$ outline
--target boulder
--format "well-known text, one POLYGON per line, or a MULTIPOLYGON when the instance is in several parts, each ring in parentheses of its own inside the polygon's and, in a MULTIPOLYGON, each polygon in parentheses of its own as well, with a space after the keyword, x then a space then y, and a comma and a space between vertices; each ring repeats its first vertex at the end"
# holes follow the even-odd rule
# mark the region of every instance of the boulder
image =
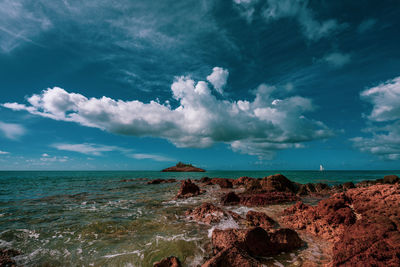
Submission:
POLYGON ((182 266, 179 259, 178 258, 174 256, 170 256, 170 257, 165 258, 158 262, 155 262, 153 265, 153 267, 180 267, 182 266))
POLYGON ((261 192, 262 190, 261 181, 257 179, 247 181, 244 185, 246 194, 247 193, 261 192))
POLYGON ((293 193, 287 192, 267 192, 263 193, 256 193, 250 194, 246 193, 241 195, 239 195, 240 199, 240 203, 241 205, 250 206, 263 206, 267 205, 283 203, 288 202, 293 202, 298 200, 299 198, 295 195, 293 193))
POLYGON ((350 182, 347 182, 342 184, 342 189, 345 190, 351 189, 355 188, 355 187, 354 183, 350 182))
POLYGON ((235 205, 239 203, 240 201, 240 197, 234 192, 230 192, 226 194, 221 198, 221 203, 224 205, 235 205))
POLYGON ((383 183, 388 184, 394 184, 399 182, 400 180, 400 178, 398 176, 394 175, 386 175, 388 176, 384 176, 383 181, 383 183))
POLYGON ((181 186, 176 198, 186 198, 195 196, 200 194, 200 188, 189 179, 181 182, 181 186))
POLYGON ((272 229, 276 224, 276 222, 264 212, 250 211, 246 214, 246 220, 250 227, 251 226, 258 226, 268 230, 272 229))
POLYGON ((295 231, 291 229, 287 228, 282 228, 277 230, 272 233, 270 233, 270 240, 273 245, 274 249, 278 252, 276 253, 283 252, 288 252, 299 248, 303 246, 303 242, 295 231))
POLYGON ((255 179, 250 177, 244 176, 242 177, 241 177, 232 181, 233 185, 238 186, 244 186, 248 183, 254 180, 257 180, 255 179))
POLYGON ((288 192, 292 192, 293 193, 297 191, 296 185, 282 174, 276 174, 263 178, 260 182, 263 190, 268 191, 288 192))
POLYGON ((220 186, 222 188, 232 188, 233 186, 233 185, 230 179, 222 178, 212 178, 211 181, 212 184, 216 184, 220 186))

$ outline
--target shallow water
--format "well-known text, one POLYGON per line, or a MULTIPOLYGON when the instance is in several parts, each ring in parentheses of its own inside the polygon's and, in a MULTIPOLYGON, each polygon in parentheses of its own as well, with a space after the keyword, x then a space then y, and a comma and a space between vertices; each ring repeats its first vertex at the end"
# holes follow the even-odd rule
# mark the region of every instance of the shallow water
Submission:
MULTIPOLYGON (((222 172, 188 173, 134 172, 0 172, 0 246, 20 250, 23 254, 16 257, 17 263, 27 266, 152 266, 152 263, 166 256, 175 255, 183 261, 185 266, 195 266, 203 262, 203 257, 210 253, 206 250, 210 241, 208 237, 210 226, 187 221, 183 215, 186 210, 197 206, 206 200, 215 202, 219 189, 215 187, 203 196, 177 201, 172 200, 178 189, 178 184, 147 185, 146 180, 158 178, 195 179, 203 176, 235 178, 242 176, 262 177, 279 172, 222 172)), ((279 171, 295 182, 326 182, 332 184, 348 181, 357 181, 380 178, 388 174, 400 175, 400 171, 378 172, 308 172, 279 171)), ((271 264, 289 266, 298 266, 310 260, 322 263, 327 262, 323 251, 327 249, 327 244, 301 233, 302 237, 308 242, 309 247, 294 253, 283 254, 266 261, 271 264)), ((272 216, 279 216, 279 212, 286 205, 274 205, 262 209, 272 216)), ((249 208, 230 207, 233 210, 245 215, 249 208)), ((218 227, 233 227, 232 222, 224 222, 218 227)))

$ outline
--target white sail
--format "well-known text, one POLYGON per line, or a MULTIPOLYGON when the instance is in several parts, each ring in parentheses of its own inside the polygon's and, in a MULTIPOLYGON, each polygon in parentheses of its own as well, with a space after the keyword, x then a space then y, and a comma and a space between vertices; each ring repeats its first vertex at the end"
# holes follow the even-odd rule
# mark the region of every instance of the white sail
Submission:
POLYGON ((324 168, 321 164, 320 167, 320 171, 324 171, 324 168))

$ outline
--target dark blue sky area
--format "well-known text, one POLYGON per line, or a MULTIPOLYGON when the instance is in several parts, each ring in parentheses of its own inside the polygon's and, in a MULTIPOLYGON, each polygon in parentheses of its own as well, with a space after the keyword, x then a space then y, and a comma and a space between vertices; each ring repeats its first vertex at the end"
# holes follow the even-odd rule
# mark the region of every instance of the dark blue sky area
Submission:
POLYGON ((49 169, 160 169, 179 161, 190 162, 208 169, 318 169, 321 163, 327 169, 399 169, 400 154, 400 1, 311 1, 293 0, 157 1, 65 0, 7 1, 0 2, 0 170, 49 169))

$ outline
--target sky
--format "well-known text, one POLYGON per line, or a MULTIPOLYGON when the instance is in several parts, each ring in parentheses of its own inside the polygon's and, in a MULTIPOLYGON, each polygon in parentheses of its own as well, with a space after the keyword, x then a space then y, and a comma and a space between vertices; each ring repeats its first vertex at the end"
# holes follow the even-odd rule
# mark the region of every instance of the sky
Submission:
POLYGON ((0 9, 0 170, 158 170, 182 161, 210 170, 317 170, 321 164, 328 170, 399 169, 400 155, 400 1, 375 1, 237 0, 134 1, 90 0, 1 0, 0 9))

